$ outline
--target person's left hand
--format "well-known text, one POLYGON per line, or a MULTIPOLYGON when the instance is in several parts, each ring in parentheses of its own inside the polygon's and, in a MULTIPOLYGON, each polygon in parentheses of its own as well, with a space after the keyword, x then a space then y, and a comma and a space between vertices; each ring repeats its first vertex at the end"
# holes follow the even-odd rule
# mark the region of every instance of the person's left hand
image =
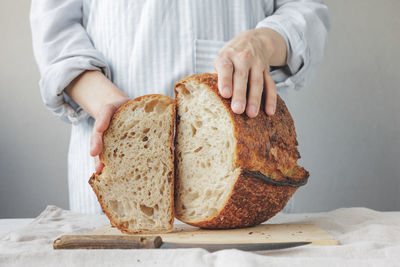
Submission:
POLYGON ((238 35, 227 43, 220 51, 214 62, 214 67, 218 75, 218 86, 220 94, 225 98, 232 97, 231 106, 233 112, 240 114, 244 112, 250 117, 256 117, 259 111, 262 95, 265 91, 265 112, 269 115, 275 114, 277 94, 276 86, 270 74, 270 65, 284 65, 286 60, 286 41, 276 32, 266 27, 261 29, 249 30, 238 35))

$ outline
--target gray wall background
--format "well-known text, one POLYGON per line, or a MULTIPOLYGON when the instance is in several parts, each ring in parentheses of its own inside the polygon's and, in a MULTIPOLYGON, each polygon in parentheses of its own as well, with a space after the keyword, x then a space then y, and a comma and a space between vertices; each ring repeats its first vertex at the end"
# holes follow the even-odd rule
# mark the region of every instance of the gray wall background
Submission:
MULTIPOLYGON (((301 162, 311 173, 309 183, 295 194, 293 206, 295 212, 308 212, 325 211, 341 207, 361 206, 379 210, 400 210, 400 77, 398 65, 400 61, 400 19, 398 15, 400 0, 352 0, 328 0, 332 24, 326 56, 314 80, 301 92, 291 92, 291 98, 288 104, 295 121, 302 158, 301 162)), ((25 217, 35 217, 50 203, 68 210, 67 173, 67 157, 70 126, 60 121, 44 108, 40 97, 38 85, 39 75, 32 53, 29 20, 29 1, 17 0, 3 2, 0 11, 0 158, 0 218, 25 217)))

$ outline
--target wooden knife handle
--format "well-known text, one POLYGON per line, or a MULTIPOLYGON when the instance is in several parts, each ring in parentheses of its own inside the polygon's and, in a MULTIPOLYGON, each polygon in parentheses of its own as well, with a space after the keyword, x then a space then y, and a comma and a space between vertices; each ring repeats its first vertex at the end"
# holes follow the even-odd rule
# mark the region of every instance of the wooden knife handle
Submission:
POLYGON ((158 248, 162 245, 162 240, 160 236, 132 236, 110 235, 65 235, 56 239, 53 244, 53 249, 125 249, 158 248))

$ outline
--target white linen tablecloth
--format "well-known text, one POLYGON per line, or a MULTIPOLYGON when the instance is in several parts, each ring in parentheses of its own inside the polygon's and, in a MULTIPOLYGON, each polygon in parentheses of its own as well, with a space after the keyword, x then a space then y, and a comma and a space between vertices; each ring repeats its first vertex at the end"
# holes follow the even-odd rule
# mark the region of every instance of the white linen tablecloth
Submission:
POLYGON ((36 218, 24 226, 14 229, 7 233, 0 233, 0 266, 147 266, 171 266, 175 267, 184 266, 194 267, 199 266, 227 266, 231 267, 260 266, 400 266, 400 212, 380 212, 364 208, 342 208, 330 212, 302 214, 291 214, 279 213, 268 222, 272 223, 313 223, 335 236, 341 244, 337 246, 306 246, 281 250, 257 252, 246 252, 235 250, 224 250, 212 253, 202 249, 183 249, 165 250, 159 249, 137 250, 53 250, 53 240, 64 234, 87 234, 99 226, 108 223, 108 219, 103 215, 87 215, 75 213, 50 205, 36 218))

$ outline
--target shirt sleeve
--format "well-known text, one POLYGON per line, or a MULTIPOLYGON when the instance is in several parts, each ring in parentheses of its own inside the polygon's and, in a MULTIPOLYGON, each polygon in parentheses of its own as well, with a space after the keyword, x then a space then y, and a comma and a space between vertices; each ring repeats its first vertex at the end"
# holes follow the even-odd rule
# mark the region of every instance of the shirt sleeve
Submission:
POLYGON ((299 89, 305 86, 315 72, 318 65, 322 59, 327 41, 327 37, 330 26, 328 11, 327 7, 319 0, 275 0, 274 13, 258 23, 256 28, 265 27, 270 28, 282 35, 286 42, 287 46, 287 64, 285 67, 272 70, 271 74, 276 83, 278 89, 299 89))
POLYGON ((85 29, 82 25, 82 0, 33 0, 31 4, 30 20, 31 24, 33 47, 35 57, 41 74, 40 84, 41 95, 45 105, 50 110, 64 121, 76 124, 89 115, 65 94, 64 90, 70 82, 86 70, 100 70, 110 79, 110 70, 106 63, 103 55, 95 49, 85 29))

